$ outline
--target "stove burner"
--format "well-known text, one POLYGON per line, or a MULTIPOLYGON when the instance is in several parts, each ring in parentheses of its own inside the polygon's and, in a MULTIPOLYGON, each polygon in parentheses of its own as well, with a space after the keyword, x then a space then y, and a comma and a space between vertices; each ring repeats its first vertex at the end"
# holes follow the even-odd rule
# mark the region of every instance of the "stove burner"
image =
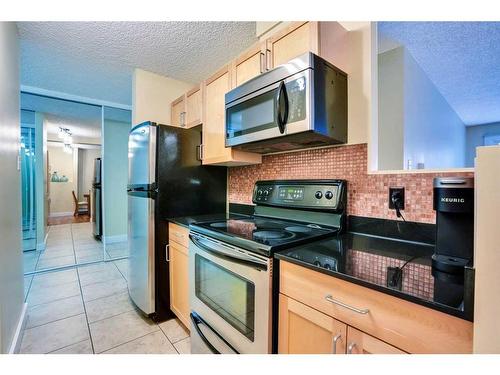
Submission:
POLYGON ((293 233, 287 231, 269 230, 263 230, 259 231, 255 231, 252 236, 257 239, 264 240, 278 240, 289 239, 295 236, 293 233))
POLYGON ((313 229, 308 227, 296 226, 290 226, 285 228, 285 230, 292 232, 303 233, 308 233, 312 231, 313 229))

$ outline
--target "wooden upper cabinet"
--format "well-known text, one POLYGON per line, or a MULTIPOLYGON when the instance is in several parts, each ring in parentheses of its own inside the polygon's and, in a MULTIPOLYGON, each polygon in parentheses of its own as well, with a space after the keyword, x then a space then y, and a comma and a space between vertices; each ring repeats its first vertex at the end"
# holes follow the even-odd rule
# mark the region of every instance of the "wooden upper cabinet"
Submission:
POLYGON ((231 166, 261 163, 261 155, 237 150, 225 146, 225 94, 231 89, 231 75, 230 66, 227 65, 205 81, 204 92, 205 90, 203 109, 203 164, 211 164, 231 166))
POLYGON ((280 293, 279 298, 279 335, 278 350, 280 354, 345 354, 346 350, 347 334, 347 325, 306 305, 284 295, 280 293))
POLYGON ((354 328, 349 326, 347 334, 347 354, 406 354, 405 352, 376 338, 354 328))
POLYGON ((234 88, 266 71, 266 43, 258 42, 238 57, 232 64, 232 83, 231 87, 234 88))
POLYGON ((186 103, 185 99, 185 95, 184 94, 178 98, 171 103, 171 124, 172 126, 183 127, 185 126, 186 103))
POLYGON ((200 85, 187 92, 185 96, 186 106, 186 127, 188 128, 202 124, 202 110, 203 100, 202 89, 201 85, 200 85))
POLYGON ((348 48, 347 40, 348 36, 348 32, 337 22, 326 22, 311 21, 307 22, 293 22, 288 26, 277 32, 267 39, 267 68, 270 69, 285 63, 302 54, 308 52, 314 53, 322 57, 344 71, 348 72, 348 62, 347 58, 348 48))

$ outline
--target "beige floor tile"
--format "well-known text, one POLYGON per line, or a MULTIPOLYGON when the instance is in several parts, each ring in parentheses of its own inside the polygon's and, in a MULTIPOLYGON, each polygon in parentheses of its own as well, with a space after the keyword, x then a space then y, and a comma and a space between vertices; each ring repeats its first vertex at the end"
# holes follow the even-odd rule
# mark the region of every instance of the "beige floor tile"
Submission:
POLYGON ((58 320, 69 317, 85 313, 81 296, 77 294, 77 296, 67 298, 47 303, 41 304, 28 308, 28 311, 26 327, 27 329, 38 326, 58 320))
POLYGON ((105 354, 178 354, 174 347, 160 330, 118 346, 102 353, 105 354))
POLYGON ((113 295, 114 294, 120 293, 128 290, 126 282, 124 278, 120 278, 104 282, 94 283, 88 285, 82 286, 84 301, 89 301, 113 295))
POLYGON ((171 319, 161 323, 159 325, 161 329, 172 343, 175 343, 188 337, 190 333, 186 329, 178 319, 171 319))
POLYGON ((88 329, 85 314, 81 314, 76 316, 60 320, 40 326, 25 330, 21 344, 20 353, 47 353, 82 341, 89 338, 88 333, 88 329))
POLYGON ((107 270, 109 271, 111 269, 116 268, 112 262, 101 262, 96 264, 80 266, 78 268, 78 272, 80 276, 84 275, 84 274, 102 271, 107 270))
POLYGON ((66 269, 68 270, 54 271, 35 275, 33 281, 33 286, 36 290, 36 288, 45 287, 50 287, 67 283, 74 282, 78 281, 78 277, 77 273, 75 269, 66 269))
POLYGON ((111 267, 104 270, 91 273, 87 273, 80 276, 80 281, 82 286, 83 286, 99 282, 103 282, 111 280, 123 278, 122 274, 118 270, 116 267, 112 268, 111 267))
POLYGON ((41 253, 41 258, 43 259, 47 259, 56 258, 64 256, 73 256, 74 254, 73 247, 71 246, 64 246, 66 247, 57 248, 53 248, 47 249, 41 253))
POLYGON ((49 287, 39 287, 35 288, 32 286, 27 299, 29 305, 32 306, 74 296, 80 296, 80 287, 78 282, 71 282, 69 283, 62 284, 49 287))
POLYGON ((74 344, 68 346, 58 350, 49 353, 52 354, 93 354, 92 346, 91 342, 88 338, 87 340, 74 344))
POLYGON ((47 270, 52 268, 70 266, 75 264, 75 259, 74 255, 68 256, 64 256, 53 258, 43 258, 43 254, 38 261, 36 269, 39 270, 47 270))
POLYGON ((136 311, 131 311, 113 317, 95 322, 90 324, 90 329, 95 352, 98 353, 105 351, 155 331, 159 330, 158 326, 150 320, 143 317, 136 311))
POLYGON ((89 323, 104 319, 130 311, 134 310, 134 306, 130 300, 128 293, 127 291, 121 293, 112 295, 107 297, 96 299, 85 303, 86 310, 89 323))
POLYGON ((173 344, 175 348, 179 354, 191 354, 190 343, 190 339, 189 337, 187 338, 182 340, 174 344, 173 344))
POLYGON ((31 286, 32 280, 33 280, 33 276, 24 276, 24 299, 26 299, 28 293, 31 286))

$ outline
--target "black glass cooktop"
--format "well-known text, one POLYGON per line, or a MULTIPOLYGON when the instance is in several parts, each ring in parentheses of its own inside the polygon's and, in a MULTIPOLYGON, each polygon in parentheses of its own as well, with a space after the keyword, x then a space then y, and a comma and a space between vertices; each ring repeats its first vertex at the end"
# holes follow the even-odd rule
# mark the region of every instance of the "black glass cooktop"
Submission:
POLYGON ((300 244, 337 234, 337 228, 321 227, 315 224, 308 224, 285 220, 254 216, 240 219, 230 219, 221 221, 192 224, 190 228, 195 231, 223 241, 227 243, 266 255, 271 255, 274 251, 283 249, 300 244))

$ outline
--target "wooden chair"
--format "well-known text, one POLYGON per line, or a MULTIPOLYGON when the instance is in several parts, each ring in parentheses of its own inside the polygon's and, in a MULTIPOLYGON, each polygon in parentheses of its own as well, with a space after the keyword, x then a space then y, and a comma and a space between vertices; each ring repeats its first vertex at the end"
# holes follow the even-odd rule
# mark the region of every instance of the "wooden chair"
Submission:
POLYGON ((74 216, 85 214, 88 214, 89 212, 89 208, 88 201, 81 201, 79 202, 74 191, 72 191, 72 194, 75 206, 74 216))

